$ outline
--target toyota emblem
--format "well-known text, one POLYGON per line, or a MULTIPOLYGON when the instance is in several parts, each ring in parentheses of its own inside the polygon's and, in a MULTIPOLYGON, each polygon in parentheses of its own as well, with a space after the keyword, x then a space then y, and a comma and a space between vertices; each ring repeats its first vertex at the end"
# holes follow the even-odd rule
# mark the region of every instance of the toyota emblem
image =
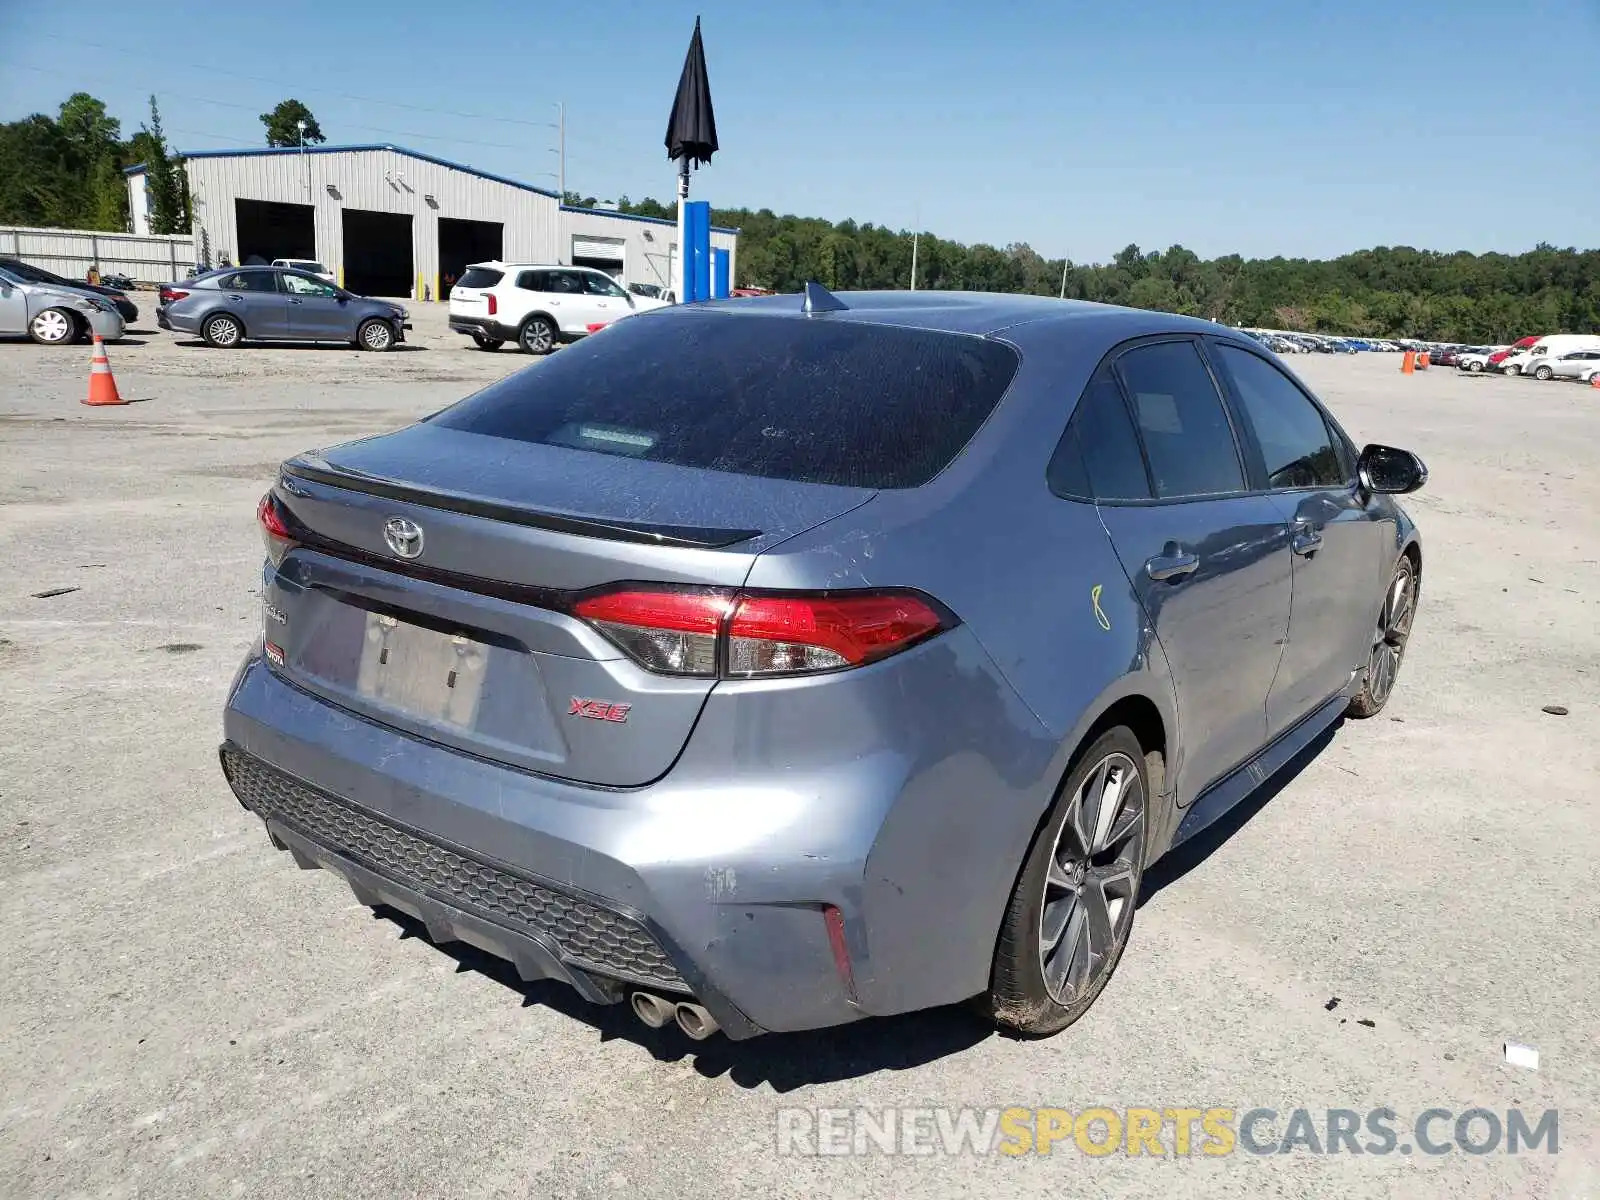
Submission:
POLYGON ((415 559, 423 552, 424 536, 422 529, 414 522, 404 517, 392 517, 384 525, 384 539, 388 547, 398 556, 405 559, 415 559))

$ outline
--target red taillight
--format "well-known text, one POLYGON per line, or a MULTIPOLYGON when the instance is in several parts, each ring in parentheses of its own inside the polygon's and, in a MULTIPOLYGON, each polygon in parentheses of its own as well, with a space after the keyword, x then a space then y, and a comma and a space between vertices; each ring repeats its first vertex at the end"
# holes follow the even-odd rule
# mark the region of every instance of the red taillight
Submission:
POLYGON ((296 543, 292 532, 273 494, 269 492, 263 496, 258 505, 257 514, 269 560, 276 566, 281 562, 284 556, 296 543))
POLYGON ((186 298, 190 293, 187 291, 164 286, 159 290, 159 299, 162 304, 171 303, 186 298))
POLYGON ((486 296, 487 304, 487 313, 491 316, 497 315, 498 308, 496 296, 491 293, 486 296))
POLYGON ((621 590, 587 597, 575 603, 574 614, 594 624, 640 665, 659 673, 710 676, 717 674, 718 635, 729 605, 729 595, 720 592, 621 590))
POLYGON ((806 674, 860 666, 895 654, 950 626, 952 618, 915 593, 904 591, 836 592, 825 596, 769 594, 734 596, 721 591, 656 590, 632 588, 588 596, 574 605, 574 614, 594 624, 641 666, 662 673, 740 678, 806 674))
POLYGON ((752 596, 741 599, 730 622, 728 672, 732 676, 766 675, 825 670, 862 665, 900 651, 944 627, 942 617, 914 594, 888 593, 837 594, 829 597, 752 596))

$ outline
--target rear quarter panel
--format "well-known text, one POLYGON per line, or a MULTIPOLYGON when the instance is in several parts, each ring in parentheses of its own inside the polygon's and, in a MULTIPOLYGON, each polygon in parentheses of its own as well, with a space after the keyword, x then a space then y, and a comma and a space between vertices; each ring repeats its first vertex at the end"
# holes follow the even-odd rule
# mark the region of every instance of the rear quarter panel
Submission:
MULTIPOLYGON (((1180 751, 1175 736, 1174 699, 1166 664, 1093 505, 1059 499, 1046 486, 1046 467, 1088 377, 1108 346, 1103 337, 1062 332, 1048 343, 1026 346, 1017 380, 978 435, 944 472, 922 488, 884 492, 860 508, 762 554, 751 569, 750 587, 848 588, 906 586, 918 588, 947 604, 987 654, 995 674, 1056 744, 1052 756, 1036 761, 1037 774, 988 796, 957 789, 938 801, 956 811, 979 805, 994 832, 981 855, 976 848, 950 869, 993 872, 994 928, 1023 855, 1079 744, 1110 705, 1126 696, 1140 695, 1153 702, 1168 732, 1169 754, 1180 751)), ((1013 776, 1011 765, 995 763, 995 778, 1013 776)), ((1158 826, 1154 844, 1165 844, 1158 826)))

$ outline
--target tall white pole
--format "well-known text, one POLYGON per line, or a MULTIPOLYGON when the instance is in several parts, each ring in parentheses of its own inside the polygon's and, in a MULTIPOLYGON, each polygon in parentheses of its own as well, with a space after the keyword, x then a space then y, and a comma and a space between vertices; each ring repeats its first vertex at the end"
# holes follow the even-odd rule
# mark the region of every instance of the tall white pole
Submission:
POLYGON ((1064 259, 1059 298, 1064 300, 1065 296, 1065 289, 1067 280, 1069 260, 1064 259))
POLYGON ((919 233, 914 230, 913 243, 913 252, 911 266, 911 273, 910 290, 915 292, 916 288, 918 253, 918 245, 919 233))
POLYGON ((565 147, 564 124, 564 102, 558 102, 558 187, 561 194, 562 203, 565 203, 566 192, 565 185, 565 147))
POLYGON ((679 303, 686 303, 690 294, 689 282, 691 277, 691 255, 687 240, 686 208, 689 191, 689 177, 687 159, 685 159, 680 172, 678 190, 677 234, 678 238, 678 260, 677 299, 679 303))

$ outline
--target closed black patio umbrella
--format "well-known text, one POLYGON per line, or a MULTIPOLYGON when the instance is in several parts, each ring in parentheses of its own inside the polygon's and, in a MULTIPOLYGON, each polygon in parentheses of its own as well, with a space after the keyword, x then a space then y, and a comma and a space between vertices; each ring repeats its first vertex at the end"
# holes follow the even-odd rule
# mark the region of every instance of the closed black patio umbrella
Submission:
POLYGON ((685 207, 689 191, 689 169, 710 163, 713 153, 719 149, 699 19, 698 16, 671 110, 665 140, 669 159, 679 162, 678 209, 678 299, 683 302, 688 296, 688 249, 686 241, 685 207))

